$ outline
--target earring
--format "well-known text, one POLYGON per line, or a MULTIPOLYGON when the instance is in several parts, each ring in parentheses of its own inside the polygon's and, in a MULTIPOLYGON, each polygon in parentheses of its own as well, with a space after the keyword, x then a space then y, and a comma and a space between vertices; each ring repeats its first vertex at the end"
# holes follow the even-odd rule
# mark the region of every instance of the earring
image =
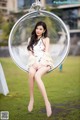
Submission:
POLYGON ((42 36, 44 36, 44 33, 42 33, 42 36))

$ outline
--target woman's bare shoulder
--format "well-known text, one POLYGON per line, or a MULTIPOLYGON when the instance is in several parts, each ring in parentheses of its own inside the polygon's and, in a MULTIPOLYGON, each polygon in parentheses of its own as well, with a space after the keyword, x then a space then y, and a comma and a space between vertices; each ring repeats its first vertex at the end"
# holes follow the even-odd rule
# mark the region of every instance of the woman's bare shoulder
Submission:
POLYGON ((28 40, 29 42, 31 38, 29 36, 28 40))
POLYGON ((31 38, 29 36, 28 41, 29 44, 31 38))
POLYGON ((51 38, 47 37, 43 39, 44 42, 48 41, 47 42, 51 40, 49 39, 51 38))

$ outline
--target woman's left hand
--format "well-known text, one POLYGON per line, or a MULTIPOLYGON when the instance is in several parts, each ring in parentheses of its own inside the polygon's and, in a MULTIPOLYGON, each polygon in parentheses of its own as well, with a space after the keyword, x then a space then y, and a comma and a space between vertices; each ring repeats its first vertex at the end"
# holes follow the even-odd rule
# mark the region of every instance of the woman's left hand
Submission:
POLYGON ((36 69, 40 69, 42 66, 43 65, 39 63, 35 63, 34 65, 33 63, 33 67, 36 69))
POLYGON ((39 63, 38 65, 38 69, 40 69, 42 66, 43 65, 39 63))

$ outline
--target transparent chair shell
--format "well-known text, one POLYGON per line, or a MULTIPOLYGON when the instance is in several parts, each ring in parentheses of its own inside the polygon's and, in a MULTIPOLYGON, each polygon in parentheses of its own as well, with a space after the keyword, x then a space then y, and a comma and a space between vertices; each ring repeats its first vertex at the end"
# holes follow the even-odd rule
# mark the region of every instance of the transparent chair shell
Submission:
POLYGON ((27 67, 26 67, 28 62, 29 56, 29 54, 27 48, 28 43, 28 39, 31 35, 31 33, 35 26, 38 21, 43 21, 47 24, 48 34, 48 35, 50 39, 50 47, 49 51, 53 60, 53 65, 55 66, 51 69, 53 70, 61 64, 67 55, 69 51, 70 42, 70 38, 68 30, 65 24, 64 23, 59 17, 52 13, 47 11, 41 10, 37 10, 39 11, 34 11, 27 14, 21 17, 15 24, 12 29, 10 33, 9 40, 9 51, 12 58, 18 67, 19 67, 23 70, 28 72, 27 67))

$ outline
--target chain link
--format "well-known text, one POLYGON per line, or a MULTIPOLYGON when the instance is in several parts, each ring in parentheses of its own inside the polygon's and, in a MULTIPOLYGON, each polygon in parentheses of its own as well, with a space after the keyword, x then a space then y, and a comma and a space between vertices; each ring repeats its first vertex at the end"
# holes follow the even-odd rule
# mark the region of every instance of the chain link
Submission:
POLYGON ((36 2, 32 3, 31 8, 30 6, 29 12, 36 10, 39 10, 43 8, 42 4, 41 4, 40 0, 36 0, 36 2))
POLYGON ((40 2, 40 0, 36 0, 36 4, 38 2, 40 2))

